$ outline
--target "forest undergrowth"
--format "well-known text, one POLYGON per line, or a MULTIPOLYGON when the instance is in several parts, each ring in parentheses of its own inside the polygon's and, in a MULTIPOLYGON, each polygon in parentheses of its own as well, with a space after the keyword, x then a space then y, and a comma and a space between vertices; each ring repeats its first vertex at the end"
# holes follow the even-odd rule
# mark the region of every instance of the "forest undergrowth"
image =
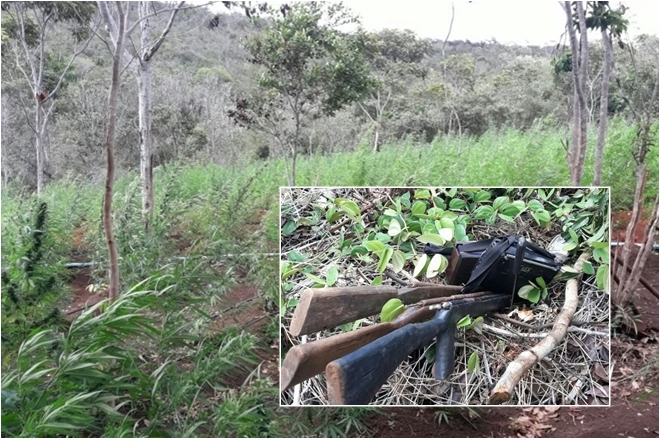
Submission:
MULTIPOLYGON (((79 269, 66 267, 68 262, 91 263, 89 289, 102 297, 106 281, 107 256, 101 223, 102 188, 76 177, 50 183, 39 200, 25 189, 10 186, 2 189, 2 436, 250 436, 342 436, 366 433, 366 409, 280 409, 278 381, 261 373, 262 353, 278 350, 270 343, 279 339, 279 269, 276 255, 279 251, 279 186, 286 184, 283 161, 271 160, 226 169, 216 165, 168 164, 155 170, 155 207, 149 230, 145 230, 140 205, 139 176, 133 173, 120 176, 115 186, 115 231, 120 258, 121 298, 113 304, 102 301, 73 319, 64 312, 74 296, 70 286, 79 269), (258 332, 237 324, 215 331, 209 325, 223 313, 223 299, 238 285, 254 286, 268 321, 258 332)), ((570 184, 562 142, 564 134, 538 127, 524 133, 512 130, 490 131, 478 138, 439 137, 428 145, 409 140, 386 146, 375 156, 366 142, 353 152, 336 155, 303 157, 298 164, 298 185, 357 186, 457 185, 472 186, 555 186, 570 184)), ((612 210, 628 209, 633 201, 635 164, 629 149, 636 130, 617 119, 610 126, 603 171, 603 183, 611 187, 612 210)), ((647 200, 654 199, 658 186, 658 145, 653 146, 650 155, 647 200)), ((584 182, 590 182, 594 146, 590 144, 584 182)))

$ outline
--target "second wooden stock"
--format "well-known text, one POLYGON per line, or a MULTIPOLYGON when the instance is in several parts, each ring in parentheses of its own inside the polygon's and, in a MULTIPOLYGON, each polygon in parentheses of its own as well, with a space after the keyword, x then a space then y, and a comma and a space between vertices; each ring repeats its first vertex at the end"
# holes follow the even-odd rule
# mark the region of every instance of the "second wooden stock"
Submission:
POLYGON ((453 286, 422 283, 399 289, 389 286, 368 286, 314 289, 308 289, 303 292, 295 311, 288 331, 294 336, 307 334, 338 326, 362 318, 380 313, 382 307, 389 299, 398 298, 405 304, 410 304, 427 299, 453 295, 460 293, 461 286, 453 286))

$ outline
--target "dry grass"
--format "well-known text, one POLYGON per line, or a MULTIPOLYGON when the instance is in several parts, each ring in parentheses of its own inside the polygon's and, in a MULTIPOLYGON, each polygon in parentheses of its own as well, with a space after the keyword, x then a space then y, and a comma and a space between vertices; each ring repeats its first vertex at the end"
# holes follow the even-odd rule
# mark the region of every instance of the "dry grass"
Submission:
MULTIPOLYGON (((432 349, 431 343, 423 350, 417 350, 394 373, 372 401, 372 405, 487 405, 490 390, 509 363, 521 352, 534 346, 550 330, 543 325, 553 323, 563 304, 565 282, 555 282, 550 287, 547 302, 525 306, 533 310, 534 319, 528 322, 531 328, 498 318, 486 317, 482 335, 472 330, 459 329, 456 334, 454 373, 443 382, 433 379, 432 362, 427 361, 427 351, 432 349), (470 355, 476 351, 479 356, 478 369, 469 373, 467 365, 470 355)), ((609 295, 597 288, 594 276, 585 276, 580 284, 579 295, 580 304, 574 318, 581 325, 572 327, 560 345, 523 377, 509 404, 514 405, 608 405, 610 395, 607 380, 599 376, 609 371, 610 353, 609 320, 610 316, 609 295)), ((312 217, 318 220, 314 225, 301 226, 292 234, 282 237, 281 250, 283 257, 293 250, 309 256, 303 265, 312 265, 314 274, 323 277, 333 265, 339 269, 338 286, 368 285, 377 276, 376 261, 364 261, 337 253, 341 233, 346 238, 351 235, 348 223, 337 222, 332 224, 316 214, 314 206, 326 207, 333 198, 342 197, 357 201, 367 229, 375 223, 369 214, 380 205, 376 200, 386 204, 402 192, 396 188, 294 188, 281 191, 282 225, 289 219, 312 217)), ((490 225, 476 221, 468 231, 478 240, 516 233, 543 247, 559 232, 558 226, 543 230, 529 216, 519 216, 514 224, 503 222, 490 225)), ((322 405, 327 404, 325 380, 321 374, 281 394, 281 404, 322 405)), ((284 281, 291 289, 283 292, 284 299, 298 298, 303 290, 312 286, 314 282, 300 272, 284 281)), ((287 332, 293 311, 290 307, 282 317, 281 326, 282 351, 301 343, 301 338, 293 337, 287 332)), ((306 335, 306 341, 312 341, 339 333, 341 328, 306 335)), ((363 319, 360 326, 378 323, 378 316, 363 319)), ((399 286, 388 277, 383 276, 383 284, 399 286)), ((411 265, 407 264, 404 270, 412 271, 411 265)), ((406 278, 406 274, 398 273, 398 278, 406 278)))

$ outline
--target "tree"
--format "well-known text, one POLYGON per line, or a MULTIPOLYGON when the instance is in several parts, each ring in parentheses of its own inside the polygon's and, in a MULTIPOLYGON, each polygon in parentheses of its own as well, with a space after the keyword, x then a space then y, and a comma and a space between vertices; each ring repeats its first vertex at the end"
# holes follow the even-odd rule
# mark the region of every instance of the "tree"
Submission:
POLYGON ((258 82, 258 90, 251 97, 238 100, 236 108, 230 111, 230 115, 240 124, 256 128, 269 134, 277 144, 286 164, 288 185, 296 185, 296 162, 299 149, 301 130, 309 121, 324 115, 331 116, 342 108, 365 97, 376 85, 356 40, 339 32, 337 27, 355 21, 347 13, 341 4, 328 4, 321 2, 305 2, 294 4, 273 17, 272 25, 263 33, 249 40, 246 47, 256 65, 263 66, 263 72, 258 82))
POLYGON ((601 38, 604 56, 603 67, 603 73, 601 87, 599 125, 595 159, 593 185, 597 186, 601 184, 602 165, 607 125, 610 79, 610 74, 614 64, 613 58, 612 39, 612 35, 620 39, 621 35, 627 28, 627 20, 622 19, 626 9, 622 7, 615 11, 610 8, 608 2, 589 2, 590 15, 586 20, 586 25, 588 29, 599 29, 601 33, 601 38))
POLYGON ((121 61, 124 49, 125 27, 130 9, 127 4, 122 6, 122 2, 115 2, 118 18, 116 39, 114 41, 111 87, 109 92, 105 146, 106 154, 106 179, 103 203, 103 224, 109 253, 110 267, 110 280, 108 291, 110 301, 117 299, 119 295, 119 273, 117 247, 114 237, 112 209, 112 204, 114 180, 114 144, 117 103, 120 85, 121 61))
POLYGON ((573 117, 573 140, 568 152, 569 168, 572 184, 580 185, 584 166, 584 162, 586 154, 588 114, 585 93, 585 89, 587 81, 588 61, 588 45, 585 12, 581 2, 572 2, 565 1, 564 8, 567 19, 567 25, 572 56, 572 66, 574 90, 573 117), (572 10, 575 6, 577 21, 577 27, 580 33, 580 45, 579 47, 575 29, 574 16, 572 10))
MULTIPOLYGON (((135 74, 138 85, 139 129, 140 135, 140 170, 142 189, 142 209, 146 228, 153 210, 153 181, 152 132, 152 96, 151 91, 152 77, 151 62, 153 57, 159 49, 171 29, 176 15, 183 7, 186 2, 181 2, 174 7, 167 6, 161 7, 157 12, 154 8, 153 2, 142 1, 137 3, 138 13, 138 19, 125 29, 126 34, 122 38, 128 38, 136 28, 140 27, 140 46, 131 54, 127 49, 122 54, 125 64, 129 64, 134 57, 138 60, 135 66, 135 74), (151 35, 152 29, 151 18, 166 11, 170 11, 169 18, 159 37, 153 40, 151 35)), ((116 48, 119 32, 116 20, 110 12, 107 2, 99 1, 99 9, 113 42, 116 48)), ((132 3, 126 7, 129 12, 132 7, 132 3)))
POLYGON ((3 3, 2 8, 10 19, 3 19, 3 44, 5 40, 5 31, 15 56, 15 66, 29 85, 34 104, 32 114, 28 113, 27 104, 22 106, 29 125, 35 135, 37 195, 41 195, 44 185, 44 176, 48 161, 45 146, 45 140, 48 124, 53 114, 57 94, 68 81, 75 60, 87 47, 94 35, 88 27, 96 11, 93 2, 17 2, 13 3, 3 3), (68 31, 77 43, 73 52, 64 65, 52 60, 47 45, 56 25, 69 27, 68 31))
POLYGON ((427 72, 420 64, 423 58, 429 53, 431 48, 429 41, 419 39, 415 33, 409 30, 401 31, 387 29, 376 33, 360 35, 361 39, 362 50, 373 73, 379 81, 378 87, 374 88, 369 95, 369 99, 363 103, 359 103, 361 109, 374 126, 373 152, 379 151, 379 137, 382 127, 386 109, 396 94, 401 94, 405 89, 406 80, 411 77, 425 77, 427 72))

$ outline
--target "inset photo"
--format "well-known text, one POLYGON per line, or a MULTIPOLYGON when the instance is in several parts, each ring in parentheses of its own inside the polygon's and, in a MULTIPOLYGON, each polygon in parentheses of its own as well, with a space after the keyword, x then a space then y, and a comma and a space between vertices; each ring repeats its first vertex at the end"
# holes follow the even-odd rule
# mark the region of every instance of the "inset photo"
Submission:
POLYGON ((281 405, 376 405, 380 406, 489 405, 610 405, 610 274, 609 187, 522 188, 390 187, 284 187, 280 189, 281 231, 280 311, 281 315, 281 405))

